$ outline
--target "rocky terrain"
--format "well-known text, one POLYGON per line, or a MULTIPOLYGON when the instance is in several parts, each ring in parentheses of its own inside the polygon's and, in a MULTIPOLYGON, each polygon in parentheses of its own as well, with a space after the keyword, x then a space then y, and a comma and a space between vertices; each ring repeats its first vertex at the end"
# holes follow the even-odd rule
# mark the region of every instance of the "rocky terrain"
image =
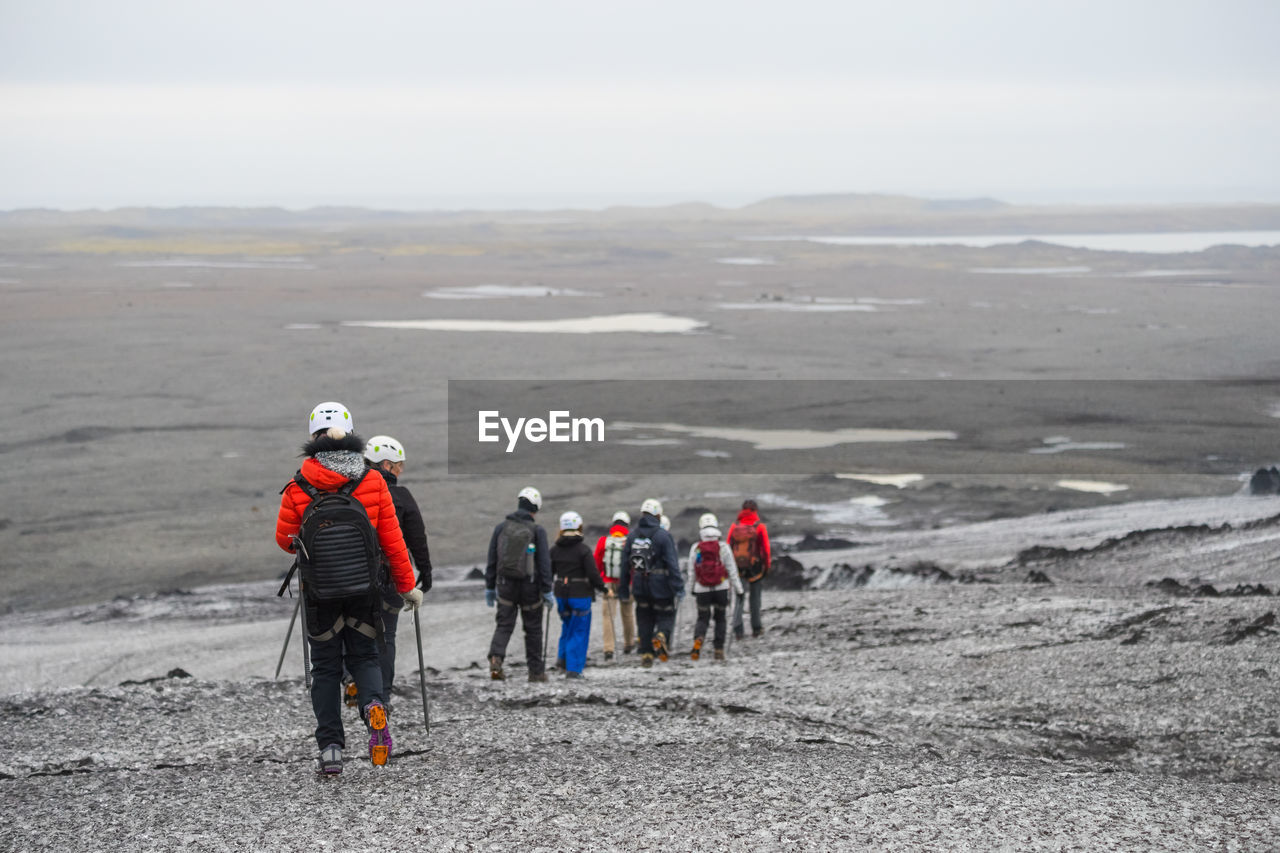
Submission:
MULTIPOLYGON (((863 551, 872 580, 766 594, 766 637, 732 643, 726 664, 677 657, 644 671, 630 658, 604 665, 596 626, 586 682, 529 684, 521 677, 519 640, 511 645, 511 681, 494 683, 480 666, 491 623, 473 582, 446 579, 423 612, 432 728, 425 730, 409 619, 402 623, 400 672, 392 718, 397 756, 388 768, 373 768, 360 755, 356 722, 349 719, 348 769, 339 780, 318 779, 295 641, 280 681, 270 679, 290 609, 262 584, 122 599, 112 604, 5 619, 0 628, 7 693, 0 702, 1 839, 12 850, 69 850, 113 846, 126 837, 139 849, 343 849, 371 844, 434 850, 526 849, 1030 849, 1255 850, 1272 847, 1280 822, 1280 730, 1276 727, 1280 571, 1272 554, 1280 500, 1224 497, 1058 513, 915 534, 913 550, 938 572, 927 575, 863 551), (1110 536, 1136 519, 1170 524, 1110 536), (957 544, 958 561, 930 556, 945 543, 957 544), (1181 524, 1188 514, 1211 519, 1203 528, 1181 524)), ((847 549, 796 552, 803 573, 850 564, 847 549)), ((883 533, 904 556, 912 544, 901 531, 883 533)), ((686 609, 677 632, 677 647, 688 645, 690 615, 686 609)))

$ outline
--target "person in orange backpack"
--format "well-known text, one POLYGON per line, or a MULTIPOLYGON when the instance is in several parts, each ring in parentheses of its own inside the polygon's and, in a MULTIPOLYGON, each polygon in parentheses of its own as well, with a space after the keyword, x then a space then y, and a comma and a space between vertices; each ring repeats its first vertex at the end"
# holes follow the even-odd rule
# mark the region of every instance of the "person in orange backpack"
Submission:
POLYGON ((344 665, 356 681, 359 709, 369 732, 369 753, 373 764, 386 764, 393 744, 388 727, 378 645, 382 555, 387 559, 393 585, 409 608, 416 608, 422 601, 386 481, 366 468, 363 453, 365 442, 353 433, 351 415, 341 403, 327 402, 315 407, 309 420, 310 439, 304 446, 302 467, 284 489, 276 527, 276 543, 288 553, 298 553, 307 639, 311 660, 311 699, 317 722, 315 734, 320 751, 320 771, 329 777, 341 773, 345 734, 341 716, 341 682, 344 665))
MULTIPOLYGON (((748 592, 751 614, 752 635, 756 638, 762 637, 764 633, 761 610, 763 580, 771 565, 770 545, 766 526, 759 518, 757 502, 753 499, 746 499, 735 523, 731 525, 726 538, 733 554, 740 576, 748 582, 748 592)), ((740 639, 744 636, 743 612, 744 596, 739 595, 734 605, 733 628, 735 638, 740 639)))
POLYGON ((698 519, 700 541, 692 545, 689 554, 689 573, 697 609, 694 637, 690 658, 696 662, 700 657, 707 630, 714 614, 714 631, 713 638, 714 656, 717 661, 724 660, 727 631, 726 611, 731 586, 740 601, 744 592, 733 555, 728 543, 722 540, 718 520, 713 513, 705 513, 698 519))
POLYGON ((616 643, 614 612, 618 612, 622 624, 623 638, 623 653, 630 654, 636 649, 634 607, 628 591, 619 589, 618 581, 621 575, 622 550, 630 529, 631 517, 626 511, 620 510, 614 513, 608 534, 599 538, 594 551, 595 563, 605 584, 605 591, 602 604, 603 648, 605 661, 612 661, 615 655, 616 643))

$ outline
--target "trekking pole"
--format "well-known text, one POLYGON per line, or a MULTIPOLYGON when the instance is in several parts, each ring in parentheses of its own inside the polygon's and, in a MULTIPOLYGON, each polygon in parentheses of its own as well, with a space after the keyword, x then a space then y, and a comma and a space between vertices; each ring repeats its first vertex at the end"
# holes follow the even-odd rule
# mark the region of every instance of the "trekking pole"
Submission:
POLYGON ((282 666, 296 621, 301 607, 301 597, 299 597, 292 615, 275 672, 273 680, 278 680, 282 666))
POLYGON ((543 661, 544 670, 547 655, 547 651, 549 636, 549 631, 551 607, 544 602, 544 608, 546 612, 544 628, 543 661))
POLYGON ((420 685, 423 703, 424 721, 427 737, 430 731, 429 710, 425 678, 425 666, 423 653, 421 628, 418 608, 414 608, 413 613, 419 664, 420 685))
MULTIPOLYGON (((309 693, 311 689, 311 671, 308 628, 305 609, 301 609, 302 616, 301 620, 303 639, 304 681, 307 692, 309 693)), ((299 579, 299 604, 301 605, 303 594, 302 583, 299 579)))

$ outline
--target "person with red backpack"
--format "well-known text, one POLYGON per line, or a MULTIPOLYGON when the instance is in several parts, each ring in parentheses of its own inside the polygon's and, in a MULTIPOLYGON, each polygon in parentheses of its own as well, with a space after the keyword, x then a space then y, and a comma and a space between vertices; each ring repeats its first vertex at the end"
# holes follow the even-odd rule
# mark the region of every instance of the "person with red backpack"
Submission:
POLYGON ((731 585, 740 600, 743 595, 743 588, 732 552, 727 542, 722 541, 717 518, 713 513, 705 513, 699 519, 700 541, 691 546, 689 557, 690 574, 697 611, 693 643, 689 658, 694 661, 699 660, 705 637, 713 612, 715 624, 713 642, 715 660, 724 660, 727 629, 726 609, 731 585))
MULTIPOLYGON (((733 554, 740 576, 749 583, 748 592, 751 614, 752 637, 763 637, 764 631, 761 615, 761 604, 763 580, 771 565, 770 545, 766 525, 759 519, 757 502, 753 499, 746 499, 735 523, 731 525, 726 538, 733 554)), ((743 612, 744 596, 739 595, 734 605, 733 630, 735 639, 741 639, 744 635, 743 612)))
POLYGON ((369 755, 374 765, 386 764, 392 750, 378 646, 383 579, 381 558, 385 555, 393 584, 408 608, 416 608, 422 601, 386 481, 366 468, 363 453, 365 442, 353 433, 351 415, 341 403, 331 402, 318 405, 309 418, 310 439, 304 446, 302 467, 283 490, 276 528, 276 543, 288 553, 296 553, 305 613, 304 626, 311 659, 311 699, 317 722, 315 734, 320 751, 320 771, 328 777, 341 773, 345 734, 341 716, 341 683, 344 664, 356 682, 359 709, 369 732, 369 755))
POLYGON ((614 612, 618 612, 622 625, 624 654, 630 654, 636 649, 636 635, 633 603, 627 590, 619 589, 619 581, 622 571, 622 551, 630 530, 631 518, 627 511, 619 510, 613 515, 609 532, 598 540, 594 552, 595 562, 605 586, 602 607, 604 661, 612 661, 615 655, 616 643, 614 612))

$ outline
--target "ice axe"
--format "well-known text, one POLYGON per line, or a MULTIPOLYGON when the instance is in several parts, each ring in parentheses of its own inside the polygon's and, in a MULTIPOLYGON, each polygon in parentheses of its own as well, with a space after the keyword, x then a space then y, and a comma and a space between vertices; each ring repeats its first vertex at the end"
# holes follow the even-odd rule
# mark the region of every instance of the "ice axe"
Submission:
POLYGON ((423 704, 424 721, 427 736, 430 732, 429 710, 425 678, 425 668, 423 652, 419 609, 415 607, 413 613, 419 665, 420 686, 423 704))

